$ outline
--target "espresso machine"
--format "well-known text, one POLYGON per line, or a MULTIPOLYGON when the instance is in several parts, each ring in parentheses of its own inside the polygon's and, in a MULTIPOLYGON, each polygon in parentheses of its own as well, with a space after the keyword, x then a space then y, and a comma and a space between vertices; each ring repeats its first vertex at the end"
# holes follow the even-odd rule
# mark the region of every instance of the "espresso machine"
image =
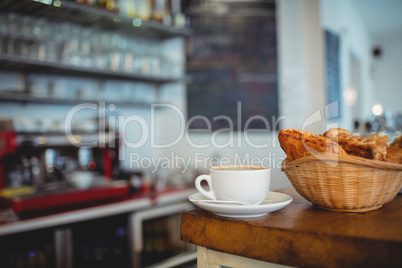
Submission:
POLYGON ((56 200, 61 200, 64 205, 74 202, 83 201, 91 199, 99 199, 116 195, 125 194, 129 187, 125 184, 120 184, 119 188, 113 183, 118 178, 120 166, 119 161, 119 136, 117 132, 110 131, 95 133, 74 133, 73 138, 69 138, 65 133, 26 133, 13 131, 12 124, 4 124, 0 125, 0 206, 3 200, 11 201, 15 206, 15 210, 24 210, 23 202, 29 205, 29 209, 40 209, 33 206, 35 199, 42 206, 56 205, 56 200), (78 174, 91 177, 91 183, 82 188, 82 184, 73 183, 73 177, 78 174))
MULTIPOLYGON (((65 139, 65 134, 54 134, 16 133, 11 131, 0 133, 0 143, 5 145, 1 155, 0 164, 2 171, 0 175, 0 182, 3 188, 12 188, 24 185, 31 186, 40 191, 57 187, 61 187, 68 183, 69 175, 77 170, 92 172, 94 176, 101 176, 107 179, 111 180, 118 171, 119 166, 118 157, 118 146, 100 148, 98 147, 81 147, 71 143, 65 139)), ((119 140, 116 138, 116 144, 119 140)))

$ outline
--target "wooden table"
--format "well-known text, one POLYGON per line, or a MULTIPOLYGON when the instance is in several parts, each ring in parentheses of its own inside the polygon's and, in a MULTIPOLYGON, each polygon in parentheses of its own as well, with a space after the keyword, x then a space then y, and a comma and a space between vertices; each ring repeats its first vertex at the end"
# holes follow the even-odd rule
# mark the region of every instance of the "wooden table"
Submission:
MULTIPOLYGON (((402 267, 402 194, 398 194, 393 200, 378 210, 364 213, 344 213, 327 211, 316 208, 298 194, 290 187, 277 191, 291 195, 294 199, 287 207, 264 216, 253 218, 230 218, 215 215, 207 211, 197 209, 184 213, 181 220, 181 239, 199 246, 199 254, 205 255, 207 251, 229 254, 233 257, 241 256, 246 258, 237 260, 258 260, 255 264, 265 262, 301 267, 402 267)), ((204 262, 197 267, 216 267, 204 262)))

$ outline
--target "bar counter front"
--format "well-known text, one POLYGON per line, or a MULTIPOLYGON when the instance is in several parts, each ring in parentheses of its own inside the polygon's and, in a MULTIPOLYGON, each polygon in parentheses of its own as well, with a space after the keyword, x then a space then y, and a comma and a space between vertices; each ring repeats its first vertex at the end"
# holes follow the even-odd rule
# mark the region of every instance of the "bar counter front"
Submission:
POLYGON ((219 216, 201 209, 195 209, 182 214, 181 223, 181 239, 186 242, 198 245, 198 267, 219 267, 223 266, 232 267, 281 267, 285 266, 298 267, 388 267, 402 267, 402 194, 398 193, 394 199, 378 210, 362 213, 334 212, 317 208, 298 194, 293 188, 289 187, 278 191, 289 195, 294 199, 289 205, 279 210, 260 217, 250 218, 234 218, 219 216))

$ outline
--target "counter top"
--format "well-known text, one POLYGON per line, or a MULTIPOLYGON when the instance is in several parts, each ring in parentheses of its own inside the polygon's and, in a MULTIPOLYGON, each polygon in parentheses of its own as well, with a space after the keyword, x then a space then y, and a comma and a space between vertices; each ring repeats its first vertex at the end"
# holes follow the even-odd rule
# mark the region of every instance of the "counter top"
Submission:
POLYGON ((349 213, 333 212, 319 209, 303 198, 291 187, 277 191, 293 196, 293 201, 287 207, 264 216, 253 218, 230 218, 215 215, 207 211, 196 209, 183 213, 181 221, 181 240, 214 250, 259 260, 292 266, 305 267, 402 267, 402 194, 398 194, 393 200, 378 210, 364 213, 349 213))

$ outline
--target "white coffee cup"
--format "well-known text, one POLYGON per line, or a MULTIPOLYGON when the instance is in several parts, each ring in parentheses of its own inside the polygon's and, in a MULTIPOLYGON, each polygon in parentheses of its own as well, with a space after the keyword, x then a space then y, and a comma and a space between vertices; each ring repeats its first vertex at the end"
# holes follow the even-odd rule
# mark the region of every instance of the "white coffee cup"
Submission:
POLYGON ((213 200, 238 201, 247 205, 256 205, 261 203, 265 198, 269 191, 271 179, 271 170, 269 167, 257 166, 220 166, 209 169, 209 175, 204 174, 197 177, 195 181, 195 186, 200 193, 213 200), (209 190, 204 189, 201 184, 204 180, 209 186, 209 190))

